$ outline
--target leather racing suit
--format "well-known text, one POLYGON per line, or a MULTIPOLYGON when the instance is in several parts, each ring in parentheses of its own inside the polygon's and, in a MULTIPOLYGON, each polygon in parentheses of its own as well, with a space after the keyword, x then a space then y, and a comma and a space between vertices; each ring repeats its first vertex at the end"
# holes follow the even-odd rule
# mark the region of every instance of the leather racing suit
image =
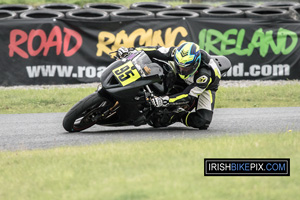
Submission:
MULTIPOLYGON (((186 79, 182 79, 178 78, 177 80, 184 84, 185 88, 182 92, 176 94, 169 97, 169 103, 191 102, 195 99, 197 103, 195 112, 188 112, 183 114, 178 121, 180 121, 187 126, 202 129, 207 129, 212 121, 215 99, 216 92, 218 88, 221 77, 220 71, 217 65, 207 52, 200 50, 201 54, 201 61, 200 66, 195 74, 190 77, 186 79)), ((172 47, 168 48, 158 46, 150 47, 139 47, 134 49, 139 50, 143 50, 151 59, 155 58, 161 60, 174 62, 174 51, 176 47, 172 47)))

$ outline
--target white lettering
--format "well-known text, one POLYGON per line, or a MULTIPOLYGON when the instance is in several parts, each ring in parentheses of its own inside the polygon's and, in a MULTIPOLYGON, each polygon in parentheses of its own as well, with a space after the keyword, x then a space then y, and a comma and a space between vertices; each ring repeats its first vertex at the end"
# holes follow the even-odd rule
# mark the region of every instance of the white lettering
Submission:
POLYGON ((256 64, 252 65, 249 67, 249 71, 245 71, 245 68, 244 63, 237 63, 239 64, 233 66, 226 74, 227 77, 257 77, 261 76, 265 77, 272 76, 289 76, 290 74, 290 69, 291 69, 290 65, 286 64, 272 64, 274 65, 266 64, 261 66, 261 65, 256 64))

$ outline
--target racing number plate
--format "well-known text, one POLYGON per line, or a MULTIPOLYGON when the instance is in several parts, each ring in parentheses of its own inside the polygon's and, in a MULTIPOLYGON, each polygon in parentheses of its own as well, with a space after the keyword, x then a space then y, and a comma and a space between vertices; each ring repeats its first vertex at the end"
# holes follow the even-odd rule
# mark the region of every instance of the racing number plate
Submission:
POLYGON ((113 72, 113 73, 117 78, 122 85, 125 86, 135 81, 141 77, 139 73, 132 62, 133 61, 130 61, 126 63, 111 71, 113 72))

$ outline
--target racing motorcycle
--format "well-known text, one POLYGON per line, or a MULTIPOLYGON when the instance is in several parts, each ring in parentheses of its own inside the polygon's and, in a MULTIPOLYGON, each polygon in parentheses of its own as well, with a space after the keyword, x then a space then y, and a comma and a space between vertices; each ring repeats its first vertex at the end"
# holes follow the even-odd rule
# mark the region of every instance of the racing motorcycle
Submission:
MULTIPOLYGON (((175 105, 164 108, 157 108, 152 105, 151 100, 156 96, 171 95, 183 91, 184 87, 180 84, 176 84, 176 71, 172 63, 157 59, 151 60, 144 51, 138 51, 134 50, 124 58, 118 58, 105 69, 100 78, 100 83, 96 91, 78 102, 68 111, 63 120, 63 126, 66 131, 71 132, 78 132, 86 129, 96 124, 104 126, 127 126, 129 125, 138 126, 147 124, 154 127, 160 127, 170 125, 170 124, 162 125, 158 120, 167 115, 174 114, 183 109, 189 111, 195 108, 196 102, 187 102, 181 105, 175 105)), ((211 56, 218 66, 223 76, 228 71, 231 66, 230 60, 223 56, 211 56)))

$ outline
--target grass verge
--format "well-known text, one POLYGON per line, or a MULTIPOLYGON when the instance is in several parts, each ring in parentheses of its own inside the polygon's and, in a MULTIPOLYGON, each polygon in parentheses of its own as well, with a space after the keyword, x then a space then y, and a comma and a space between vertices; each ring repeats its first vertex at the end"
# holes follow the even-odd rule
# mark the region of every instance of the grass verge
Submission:
POLYGON ((160 141, 121 142, 79 147, 68 147, 45 150, 6 152, 0 152, 0 199, 4 200, 9 199, 62 199, 115 199, 119 200, 132 199, 170 199, 174 200, 191 199, 298 199, 300 192, 299 188, 300 182, 300 132, 289 132, 280 134, 263 134, 255 135, 206 137, 201 139, 187 139, 160 141), (204 158, 291 158, 291 177, 204 177, 204 158))
POLYGON ((217 93, 216 107, 221 108, 242 108, 265 107, 300 107, 300 83, 291 83, 284 85, 275 85, 263 86, 263 81, 261 85, 246 87, 230 87, 224 88, 220 87, 220 89, 217 93))
POLYGON ((0 100, 1 103, 0 108, 0 114, 6 114, 29 113, 36 113, 59 112, 65 112, 69 110, 74 104, 86 96, 94 92, 97 88, 52 88, 50 89, 5 89, 1 91, 0 100))
MULTIPOLYGON (((0 114, 32 113, 66 112, 77 102, 86 96, 94 92, 96 88, 92 87, 90 88, 68 88, 34 89, 5 89, 1 90, 0 101, 0 114)), ((289 107, 300 106, 300 83, 292 84, 268 86, 233 87, 221 87, 217 93, 216 104, 216 108, 235 108, 268 107, 289 107)))

